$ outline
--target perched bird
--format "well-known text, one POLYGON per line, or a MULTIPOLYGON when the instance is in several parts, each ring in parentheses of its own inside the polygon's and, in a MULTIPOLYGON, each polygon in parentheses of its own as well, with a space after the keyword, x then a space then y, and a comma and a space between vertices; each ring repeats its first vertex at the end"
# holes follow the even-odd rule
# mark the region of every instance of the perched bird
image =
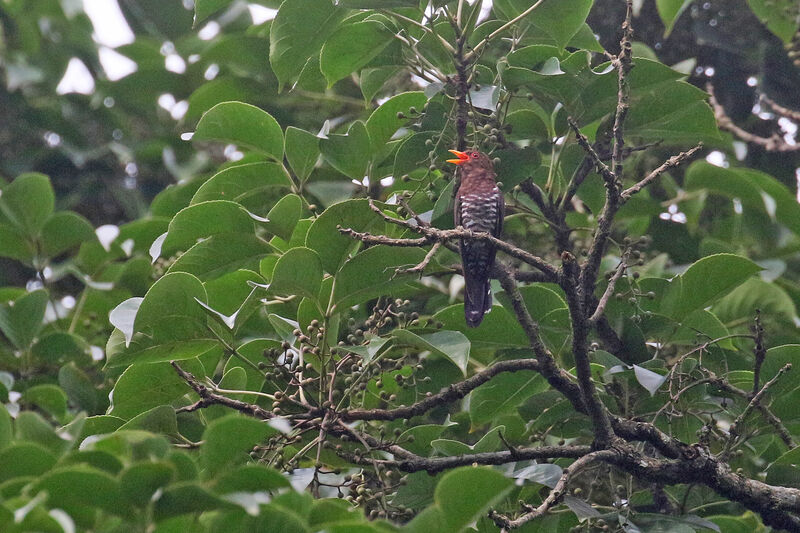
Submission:
MULTIPOLYGON (((504 198, 495 181, 496 176, 491 159, 485 154, 477 151, 465 152, 450 150, 459 159, 451 159, 446 161, 460 166, 460 185, 455 199, 454 212, 455 226, 476 232, 485 232, 497 237, 501 234, 504 216, 504 198)), ((491 309, 492 301, 489 277, 496 256, 496 248, 490 242, 460 239, 460 248, 465 286, 465 318, 468 326, 476 327, 482 322, 484 314, 491 309)))

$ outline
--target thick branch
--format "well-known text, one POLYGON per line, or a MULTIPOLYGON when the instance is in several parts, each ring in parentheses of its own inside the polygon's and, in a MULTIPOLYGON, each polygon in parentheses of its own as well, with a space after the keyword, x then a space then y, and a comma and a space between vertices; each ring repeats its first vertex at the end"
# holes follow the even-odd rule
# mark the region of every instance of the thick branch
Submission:
POLYGON ((421 471, 425 471, 431 474, 458 467, 477 464, 484 465, 498 465, 527 460, 538 460, 558 458, 576 458, 581 457, 591 452, 591 448, 587 446, 542 446, 533 448, 516 448, 509 450, 444 457, 435 457, 431 458, 418 456, 408 457, 397 460, 376 460, 381 465, 410 473, 421 471))

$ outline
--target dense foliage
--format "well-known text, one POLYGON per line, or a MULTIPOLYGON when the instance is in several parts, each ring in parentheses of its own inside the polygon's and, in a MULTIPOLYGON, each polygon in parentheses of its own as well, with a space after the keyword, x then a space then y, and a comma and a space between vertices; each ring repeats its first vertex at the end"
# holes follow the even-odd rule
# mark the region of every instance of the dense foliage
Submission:
MULTIPOLYGON (((97 74, 100 60, 85 15, 69 2, 0 3, 5 38, 3 108, 29 144, 38 124, 47 124, 48 153, 4 143, 0 205, 0 254, 7 265, 0 296, 0 531, 288 532, 477 531, 725 531, 800 530, 800 409, 798 324, 800 211, 791 179, 781 170, 799 165, 793 134, 751 127, 723 108, 730 87, 696 87, 695 63, 663 64, 622 1, 613 36, 598 40, 588 23, 593 0, 494 0, 491 7, 459 0, 284 0, 273 20, 254 26, 242 4, 225 0, 194 0, 194 15, 178 2, 120 2, 139 38, 117 50, 137 63, 139 70, 116 82, 100 79, 93 95, 51 98, 63 63, 76 54, 97 74), (446 168, 447 149, 470 147, 492 154, 508 213, 494 277, 495 304, 480 328, 466 328, 457 238, 486 239, 452 227, 453 168, 446 168), (163 92, 186 104, 183 141, 170 115, 150 101, 163 92), (85 208, 104 176, 123 168, 136 185, 111 187, 93 201, 114 207, 85 208), (185 74, 165 73, 163 59, 176 51, 188 59, 185 74), (196 34, 210 19, 225 31, 206 40, 196 34), (59 177, 74 173, 88 176, 77 189, 59 177), (29 168, 52 168, 52 178, 29 168)), ((749 0, 753 21, 760 20, 791 66, 800 16, 791 0, 749 0)), ((694 7, 691 1, 657 0, 636 8, 656 10, 668 34, 694 7)), ((800 115, 773 93, 769 127, 795 128, 800 115)))

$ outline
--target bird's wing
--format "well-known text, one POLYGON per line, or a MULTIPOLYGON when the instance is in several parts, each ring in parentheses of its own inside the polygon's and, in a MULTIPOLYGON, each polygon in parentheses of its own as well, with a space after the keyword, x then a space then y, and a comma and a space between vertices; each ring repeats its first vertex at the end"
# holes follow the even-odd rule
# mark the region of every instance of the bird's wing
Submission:
POLYGON ((461 201, 460 192, 459 190, 455 196, 453 212, 454 218, 454 227, 458 228, 461 224, 461 201))
POLYGON ((497 218, 494 235, 497 237, 501 235, 504 222, 505 208, 504 196, 502 191, 498 191, 496 196, 497 208, 497 218))

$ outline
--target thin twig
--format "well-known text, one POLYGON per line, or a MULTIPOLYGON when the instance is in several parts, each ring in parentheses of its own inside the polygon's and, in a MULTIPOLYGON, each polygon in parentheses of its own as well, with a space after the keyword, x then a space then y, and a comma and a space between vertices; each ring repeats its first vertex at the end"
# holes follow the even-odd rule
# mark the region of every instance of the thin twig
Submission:
POLYGON ((621 278, 627 268, 626 257, 623 258, 612 276, 609 280, 608 284, 595 309, 594 313, 589 317, 588 322, 590 326, 593 326, 603 314, 610 298, 613 295, 617 281, 621 278))
POLYGON ((713 87, 710 83, 706 85, 706 89, 710 96, 709 102, 713 109, 717 123, 720 128, 728 131, 741 140, 761 147, 768 152, 786 153, 800 150, 800 144, 789 144, 778 133, 774 133, 769 137, 764 137, 751 133, 735 124, 733 120, 729 117, 722 106, 716 98, 713 87))
POLYGON ((470 60, 486 45, 495 38, 500 35, 508 29, 515 26, 520 21, 531 13, 542 4, 544 0, 539 0, 520 14, 514 18, 510 20, 494 31, 474 46, 471 52, 465 56, 465 59, 470 60))
POLYGON ((720 454, 720 458, 724 460, 727 458, 736 439, 739 435, 740 426, 751 411, 760 404, 761 400, 771 386, 775 384, 785 372, 790 371, 792 367, 791 363, 786 363, 773 378, 764 384, 764 385, 748 404, 739 416, 734 420, 729 429, 729 436, 724 449, 720 454))
POLYGON ((587 466, 594 462, 608 459, 617 454, 611 450, 602 450, 587 454, 573 462, 570 466, 564 468, 558 481, 544 500, 538 507, 532 509, 528 512, 512 520, 491 510, 489 515, 498 527, 506 529, 515 529, 520 527, 534 519, 544 515, 553 507, 558 504, 566 493, 568 483, 587 466))
POLYGON ((697 153, 703 147, 703 143, 700 143, 689 150, 680 153, 671 157, 651 172, 643 179, 632 186, 624 190, 621 195, 622 202, 626 201, 632 196, 640 191, 658 178, 662 174, 668 170, 677 167, 697 153))

